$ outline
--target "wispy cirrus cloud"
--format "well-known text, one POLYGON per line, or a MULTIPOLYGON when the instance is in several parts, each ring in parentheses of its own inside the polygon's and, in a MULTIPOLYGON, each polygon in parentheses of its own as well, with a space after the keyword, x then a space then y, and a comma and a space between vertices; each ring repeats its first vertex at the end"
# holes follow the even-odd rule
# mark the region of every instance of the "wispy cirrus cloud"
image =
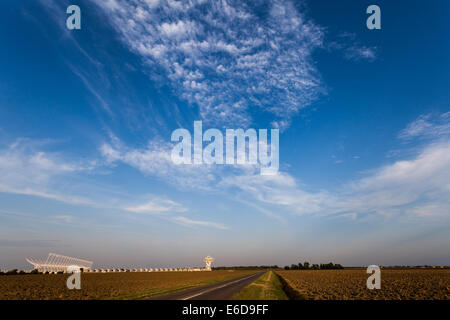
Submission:
POLYGON ((58 192, 54 185, 56 179, 60 179, 79 172, 91 170, 95 164, 91 161, 78 163, 65 161, 60 154, 53 152, 43 151, 38 143, 32 141, 27 139, 18 139, 0 150, 0 176, 2 177, 0 181, 0 192, 35 196, 59 201, 74 204, 92 204, 92 202, 85 197, 58 192))
MULTIPOLYGON (((145 146, 137 148, 130 147, 126 145, 115 136, 111 136, 109 142, 106 142, 99 147, 100 154, 102 155, 106 164, 113 167, 119 164, 125 164, 140 171, 143 175, 151 177, 156 177, 180 190, 187 191, 194 188, 203 192, 221 192, 218 187, 222 185, 221 180, 226 176, 238 176, 249 173, 261 172, 261 164, 229 164, 225 165, 219 164, 177 164, 172 161, 172 150, 174 146, 173 142, 168 143, 156 138, 148 142, 145 146)), ((264 144, 265 149, 271 152, 271 145, 260 141, 259 148, 264 144)), ((235 154, 235 162, 237 158, 237 154, 235 154)))
POLYGON ((171 159, 172 143, 166 143, 156 140, 150 140, 146 147, 138 148, 130 148, 122 144, 117 138, 110 143, 104 143, 100 148, 100 152, 107 162, 112 166, 118 163, 124 163, 138 170, 145 175, 157 177, 168 183, 173 185, 181 189, 191 189, 193 185, 198 189, 205 190, 209 190, 211 185, 216 182, 219 169, 217 166, 213 167, 217 170, 215 175, 211 166, 205 165, 176 165, 171 159))
POLYGON ((350 60, 361 61, 359 60, 373 61, 377 58, 376 49, 377 48, 363 46, 353 45, 351 45, 344 50, 344 57, 350 60))
POLYGON ((235 167, 225 172, 216 167, 187 165, 174 165, 170 157, 170 146, 151 142, 146 149, 129 149, 104 145, 101 149, 104 156, 112 163, 120 161, 138 169, 145 174, 160 177, 178 187, 187 187, 212 191, 225 192, 230 195, 232 190, 239 190, 242 198, 253 199, 260 204, 269 206, 268 210, 278 207, 294 214, 336 215, 357 217, 361 215, 374 214, 391 215, 397 213, 408 213, 420 216, 432 216, 446 211, 449 206, 450 192, 450 141, 447 134, 448 122, 448 114, 441 114, 433 122, 430 117, 425 117, 428 122, 424 124, 422 115, 401 132, 400 137, 408 136, 426 135, 435 138, 420 148, 410 159, 399 160, 362 174, 362 178, 350 181, 333 190, 327 189, 316 191, 310 190, 307 185, 299 184, 296 178, 285 172, 272 176, 260 175, 257 168, 251 166, 243 167, 235 167), (433 212, 425 213, 433 208, 433 212))
POLYGON ((259 112, 273 115, 273 125, 283 128, 288 126, 292 117, 315 100, 321 92, 321 78, 310 55, 315 49, 322 46, 323 36, 322 28, 309 20, 289 1, 273 1, 257 3, 255 8, 250 9, 244 2, 220 1, 179 1, 109 0, 96 2, 128 47, 140 56, 154 74, 162 71, 180 97, 199 107, 200 115, 204 121, 224 125, 230 124, 247 126, 252 122, 252 115, 259 112))
POLYGON ((225 187, 234 187, 251 196, 260 202, 284 208, 291 213, 298 214, 338 215, 356 217, 361 215, 372 214, 390 215, 401 214, 414 215, 423 217, 442 216, 450 216, 450 144, 448 137, 448 113, 436 116, 433 122, 429 116, 422 116, 405 128, 399 136, 411 138, 423 135, 434 138, 409 159, 396 161, 365 173, 363 178, 351 181, 334 190, 311 191, 307 186, 299 184, 295 178, 286 173, 282 173, 277 176, 260 176, 253 174, 226 177, 220 183, 225 187))
MULTIPOLYGON (((66 8, 72 3, 67 0, 39 0, 39 2, 43 8, 47 11, 50 17, 58 27, 58 29, 61 33, 61 40, 66 41, 72 45, 70 52, 72 53, 76 52, 78 54, 78 58, 81 57, 86 60, 93 69, 89 70, 81 66, 80 59, 76 66, 70 61, 76 60, 73 57, 69 58, 62 54, 64 60, 67 66, 75 76, 77 76, 81 82, 95 99, 96 103, 91 104, 96 107, 98 103, 104 112, 105 111, 109 116, 113 116, 113 111, 110 106, 104 88, 110 86, 108 75, 104 72, 102 63, 85 50, 74 35, 74 33, 67 29, 65 20, 61 18, 61 13, 66 11, 66 8)), ((34 20, 33 15, 27 12, 27 17, 34 20)), ((34 21, 38 24, 40 22, 34 21)))
POLYGON ((223 230, 227 230, 229 228, 228 227, 222 224, 214 222, 197 220, 193 220, 182 216, 178 216, 171 219, 172 221, 182 225, 188 226, 192 226, 209 227, 223 230))
POLYGON ((373 46, 367 46, 361 43, 357 38, 356 34, 347 32, 343 32, 338 34, 334 39, 329 41, 325 46, 331 51, 336 51, 341 53, 347 60, 358 61, 365 61, 372 62, 376 60, 378 55, 378 48, 373 46))
POLYGON ((182 212, 188 210, 180 204, 174 201, 169 199, 159 198, 154 198, 143 204, 138 205, 134 206, 126 207, 125 210, 137 213, 152 214, 158 214, 172 212, 182 212))
MULTIPOLYGON (((405 213, 415 213, 420 208, 439 208, 448 207, 450 196, 450 140, 428 144, 412 159, 398 161, 380 168, 370 175, 348 185, 349 194, 346 201, 342 202, 341 206, 346 206, 350 208, 358 208, 366 212, 388 212, 392 209, 399 209, 405 213)), ((430 216, 442 210, 436 210, 436 212, 429 211, 430 216)))
POLYGON ((341 186, 336 190, 310 191, 307 186, 301 185, 291 176, 286 173, 276 176, 259 176, 258 174, 227 177, 220 183, 225 187, 235 187, 260 202, 280 207, 294 214, 343 215, 351 215, 379 214, 388 215, 396 213, 408 213, 426 216, 441 215, 446 212, 450 215, 449 207, 450 191, 450 142, 445 142, 431 145, 425 148, 413 159, 398 161, 375 170, 361 179, 350 182, 341 186))
MULTIPOLYGON (((95 175, 94 170, 112 164, 108 161, 128 161, 130 165, 136 165, 145 172, 154 174, 166 166, 170 158, 166 159, 162 150, 151 150, 141 154, 137 151, 133 151, 131 155, 118 156, 119 150, 107 149, 104 154, 106 161, 69 161, 60 153, 44 151, 46 143, 41 143, 27 139, 19 139, 0 150, 0 192, 44 198, 73 205, 79 205, 96 208, 111 209, 137 214, 164 215, 169 221, 186 226, 194 225, 227 229, 223 226, 210 221, 196 221, 183 217, 174 217, 174 215, 190 210, 182 204, 163 196, 148 194, 144 195, 121 193, 114 189, 95 187, 82 179, 74 179, 77 175, 88 172, 95 175), (158 159, 157 164, 152 163, 158 159), (66 181, 71 181, 70 185, 66 181)), ((71 224, 76 221, 74 216, 60 214, 48 217, 47 220, 59 223, 71 224)), ((184 183, 195 183, 195 180, 187 181, 184 175, 179 178, 184 183)), ((193 168, 192 175, 198 175, 198 171, 193 168)), ((166 176, 170 175, 167 171, 172 168, 166 168, 166 176)), ((185 170, 180 169, 176 174, 185 170)), ((115 139, 116 144, 120 143, 115 139)))
MULTIPOLYGON (((27 139, 19 139, 0 150, 0 192, 40 197, 76 205, 85 205, 93 207, 112 207, 137 213, 153 213, 170 211, 181 212, 186 210, 182 205, 169 199, 152 195, 140 196, 117 192, 117 190, 92 186, 89 181, 75 178, 83 174, 95 175, 95 171, 108 163, 104 161, 90 160, 69 160, 60 153, 45 151, 45 144, 27 139), (126 203, 135 203, 139 201, 143 202, 145 198, 145 203, 137 205, 126 205, 126 203), (108 199, 108 201, 100 201, 100 199, 108 199), (70 185, 66 181, 71 181, 70 185), (105 202, 110 204, 100 204, 105 202)), ((66 216, 60 216, 64 220, 68 221, 66 216)))
MULTIPOLYGON (((200 117, 206 122, 221 126, 249 126, 257 115, 269 116, 272 126, 284 129, 290 126, 292 118, 302 109, 316 101, 326 90, 312 55, 316 49, 326 47, 340 50, 348 60, 374 61, 377 57, 377 48, 361 44, 354 34, 342 33, 334 40, 325 39, 325 28, 315 23, 304 14, 293 1, 268 0, 250 4, 243 2, 223 0, 219 1, 199 0, 186 1, 164 0, 159 1, 137 0, 118 0, 92 1, 119 35, 126 47, 138 55, 147 67, 148 73, 154 82, 166 81, 178 96, 198 108, 200 117)), ((81 47, 59 18, 59 12, 64 9, 68 2, 40 1, 62 30, 65 38, 70 39, 79 53, 89 61, 94 68, 74 67, 66 60, 69 67, 85 86, 109 117, 124 110, 113 105, 118 101, 110 95, 110 79, 126 79, 123 75, 105 73, 102 63, 81 47)), ((123 94, 121 99, 128 100, 123 94)))
POLYGON ((411 123, 404 129, 399 133, 399 138, 406 140, 410 140, 416 138, 429 138, 433 139, 440 138, 448 138, 450 135, 450 111, 439 115, 435 114, 428 114, 419 116, 416 120, 411 123))
POLYGON ((174 214, 188 211, 188 209, 179 203, 169 199, 158 197, 160 198, 154 198, 142 204, 134 206, 123 208, 127 211, 134 212, 134 213, 143 214, 160 215, 170 221, 179 225, 187 227, 202 227, 219 229, 224 230, 228 230, 228 227, 220 223, 210 221, 198 220, 194 220, 184 216, 175 216, 174 214))

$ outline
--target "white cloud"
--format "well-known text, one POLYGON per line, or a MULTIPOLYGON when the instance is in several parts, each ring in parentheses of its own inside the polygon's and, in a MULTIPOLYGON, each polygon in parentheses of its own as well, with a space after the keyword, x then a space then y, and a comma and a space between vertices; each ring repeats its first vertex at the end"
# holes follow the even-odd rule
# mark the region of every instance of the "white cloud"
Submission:
POLYGON ((205 190, 210 189, 210 185, 215 182, 217 178, 214 174, 211 166, 203 165, 177 165, 173 163, 171 156, 172 145, 163 143, 156 141, 150 141, 146 147, 141 149, 131 149, 126 147, 119 143, 115 145, 103 144, 100 148, 101 153, 109 163, 113 164, 119 162, 124 163, 139 170, 144 174, 158 177, 171 184, 182 189, 191 189, 194 185, 195 188, 205 190))
POLYGON ((289 125, 291 117, 315 100, 321 91, 321 81, 311 57, 312 52, 322 45, 323 32, 321 28, 310 21, 289 1, 285 2, 274 0, 265 5, 257 5, 257 10, 250 10, 246 4, 238 2, 231 4, 227 1, 168 1, 150 2, 142 0, 117 0, 96 2, 127 45, 143 59, 149 67, 162 69, 182 99, 198 106, 203 121, 222 124, 247 125, 251 123, 250 108, 253 112, 268 112, 272 114, 274 123, 283 128, 289 125))
POLYGON ((376 213, 383 215, 397 213, 403 213, 421 216, 450 216, 450 154, 450 141, 432 143, 423 148, 414 158, 395 162, 377 169, 365 177, 340 186, 334 190, 311 191, 305 186, 299 185, 293 177, 286 173, 281 173, 277 176, 262 176, 255 174, 227 177, 222 180, 221 186, 228 187, 236 187, 246 194, 263 203, 279 206, 295 214, 308 214, 331 215, 335 214, 352 216, 376 213))
POLYGON ((269 176, 262 176, 255 172, 243 175, 230 176, 223 179, 220 184, 221 187, 233 188, 236 187, 260 202, 272 205, 283 207, 296 214, 307 214, 320 213, 327 206, 327 201, 331 200, 331 195, 325 191, 316 193, 304 191, 292 176, 286 173, 281 172, 277 175, 269 176))
POLYGON ((360 46, 352 45, 354 46, 351 46, 346 49, 344 54, 347 59, 352 60, 358 61, 361 60, 374 61, 377 57, 375 48, 360 46))
MULTIPOLYGON (((95 174, 93 169, 97 169, 106 163, 101 161, 71 162, 65 159, 59 154, 38 150, 44 147, 41 143, 25 139, 21 139, 0 150, 0 192, 38 197, 76 205, 85 205, 90 207, 122 209, 128 211, 140 213, 182 212, 186 210, 182 205, 164 197, 160 198, 154 195, 146 196, 149 200, 143 204, 135 205, 123 205, 127 203, 134 203, 143 198, 136 195, 130 195, 108 186, 102 186, 89 180, 80 179, 80 175, 84 173, 95 174)), ((110 148, 105 151, 105 155, 109 160, 118 157, 118 152, 110 148)), ((111 140, 116 144, 121 144, 116 138, 111 140)), ((66 220, 65 216, 60 216, 66 220)))
POLYGON ((125 210, 137 213, 143 213, 154 214, 172 212, 181 212, 187 210, 178 203, 169 199, 155 198, 143 204, 135 206, 125 208, 125 210))
POLYGON ((405 129, 400 132, 399 137, 405 140, 410 140, 419 137, 434 138, 432 139, 441 138, 445 138, 450 136, 450 112, 447 112, 439 115, 433 114, 421 115, 414 121, 408 125, 405 129))
POLYGON ((158 26, 158 31, 168 38, 175 38, 179 40, 184 37, 184 38, 188 37, 190 33, 195 33, 197 28, 195 23, 191 21, 184 21, 180 20, 174 23, 169 23, 165 22, 158 26))
POLYGON ((336 50, 342 53, 346 59, 356 61, 364 60, 370 62, 371 62, 377 59, 377 55, 378 49, 375 47, 369 47, 361 44, 357 39, 356 34, 347 32, 343 32, 336 37, 333 41, 331 41, 327 44, 327 48, 332 51, 336 50))
POLYGON ((450 212, 450 204, 426 204, 428 205, 423 205, 417 206, 413 208, 410 210, 412 214, 423 217, 439 217, 448 216, 450 212))
MULTIPOLYGON (((301 184, 292 176, 284 172, 271 176, 260 175, 257 166, 234 166, 225 171, 224 167, 200 165, 174 165, 170 156, 170 146, 151 142, 148 147, 140 150, 126 148, 115 142, 115 147, 105 144, 102 148, 103 155, 111 162, 121 161, 138 169, 143 173, 163 178, 166 181, 186 190, 196 189, 217 192, 231 196, 235 190, 239 190, 239 197, 248 201, 252 199, 258 203, 268 205, 268 210, 280 208, 295 214, 306 214, 354 216, 376 213, 386 215, 397 213, 409 213, 422 216, 434 214, 430 208, 435 208, 435 215, 442 215, 450 204, 450 139, 436 139, 424 146, 410 159, 399 160, 365 173, 364 177, 327 190, 311 190, 306 186, 301 184)), ((430 131, 437 137, 436 132, 443 133, 445 125, 441 124, 430 131)), ((438 118, 446 118, 446 113, 438 118)), ((407 128, 415 127, 411 125, 407 128)))
POLYGON ((55 153, 47 152, 36 150, 35 144, 37 143, 24 139, 18 139, 7 147, 0 150, 0 176, 2 177, 0 181, 0 192, 29 195, 75 204, 91 204, 89 200, 83 197, 70 195, 55 191, 58 189, 51 187, 56 177, 60 178, 77 172, 90 170, 92 163, 80 164, 67 162, 55 153))
MULTIPOLYGON (((127 194, 116 189, 99 185, 89 180, 80 179, 80 174, 85 173, 94 174, 92 170, 106 164, 102 161, 70 162, 63 158, 61 154, 42 151, 47 143, 24 139, 20 139, 0 150, 0 192, 43 198, 74 205, 81 205, 96 208, 117 209, 142 214, 170 214, 188 211, 183 205, 165 197, 159 197, 155 195, 146 195, 147 201, 132 205, 124 205, 128 203, 137 203, 142 200, 143 196, 127 194)), ((125 158, 133 164, 133 161, 141 165, 141 169, 150 168, 151 173, 158 171, 160 167, 147 166, 143 163, 152 159, 158 159, 158 155, 152 156, 144 153, 141 160, 135 150, 134 154, 126 155, 125 158)), ((103 151, 106 158, 110 161, 115 161, 121 157, 120 152, 110 147, 104 146, 103 151)), ((55 222, 64 223, 73 223, 75 218, 67 215, 57 215, 49 217, 55 222)), ((120 141, 112 135, 111 139, 114 145, 120 145, 120 141)))
POLYGON ((189 226, 194 226, 209 227, 219 229, 226 230, 229 228, 224 225, 219 223, 207 221, 192 220, 188 218, 182 216, 178 216, 171 219, 173 221, 182 225, 189 226))
POLYGON ((340 205, 344 208, 369 212, 381 209, 398 208, 405 207, 403 211, 407 212, 417 206, 420 207, 431 204, 439 206, 444 205, 448 205, 450 197, 450 141, 438 143, 433 143, 427 146, 413 159, 399 161, 381 168, 371 175, 348 185, 347 198, 340 205))

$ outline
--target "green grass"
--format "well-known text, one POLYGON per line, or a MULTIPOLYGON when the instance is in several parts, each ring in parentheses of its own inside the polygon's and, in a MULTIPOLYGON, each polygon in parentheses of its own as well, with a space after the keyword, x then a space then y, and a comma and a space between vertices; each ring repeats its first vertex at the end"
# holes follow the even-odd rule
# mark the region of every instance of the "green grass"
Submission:
POLYGON ((282 285, 277 275, 272 271, 268 271, 255 281, 233 296, 231 300, 289 300, 282 288, 282 285))

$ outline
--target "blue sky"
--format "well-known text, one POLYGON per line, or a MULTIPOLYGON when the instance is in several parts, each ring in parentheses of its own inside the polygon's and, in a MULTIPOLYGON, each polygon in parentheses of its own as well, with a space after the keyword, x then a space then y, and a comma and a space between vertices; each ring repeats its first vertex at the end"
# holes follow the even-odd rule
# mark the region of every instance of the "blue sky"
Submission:
POLYGON ((449 1, 376 1, 381 8, 382 30, 367 30, 365 9, 372 1, 177 1, 173 0, 45 1, 2 1, 0 8, 2 49, 0 53, 0 268, 27 267, 24 257, 44 257, 49 251, 93 260, 96 266, 201 266, 203 256, 213 255, 217 265, 284 264, 307 260, 315 263, 336 262, 346 265, 393 264, 450 264, 450 172, 449 1), (280 170, 277 176, 261 176, 254 166, 174 165, 170 158, 172 130, 182 127, 192 131, 194 120, 202 120, 204 128, 280 128, 280 170), (71 4, 81 6, 82 30, 67 30, 65 8, 71 4))

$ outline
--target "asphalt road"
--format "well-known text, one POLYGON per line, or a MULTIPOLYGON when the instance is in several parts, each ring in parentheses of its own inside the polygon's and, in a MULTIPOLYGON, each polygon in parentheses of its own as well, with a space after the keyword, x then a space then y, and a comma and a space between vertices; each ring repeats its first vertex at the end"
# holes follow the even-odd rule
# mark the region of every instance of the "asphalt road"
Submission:
POLYGON ((153 300, 227 300, 265 273, 266 271, 244 276, 237 278, 214 284, 195 288, 160 296, 153 298, 153 300))

